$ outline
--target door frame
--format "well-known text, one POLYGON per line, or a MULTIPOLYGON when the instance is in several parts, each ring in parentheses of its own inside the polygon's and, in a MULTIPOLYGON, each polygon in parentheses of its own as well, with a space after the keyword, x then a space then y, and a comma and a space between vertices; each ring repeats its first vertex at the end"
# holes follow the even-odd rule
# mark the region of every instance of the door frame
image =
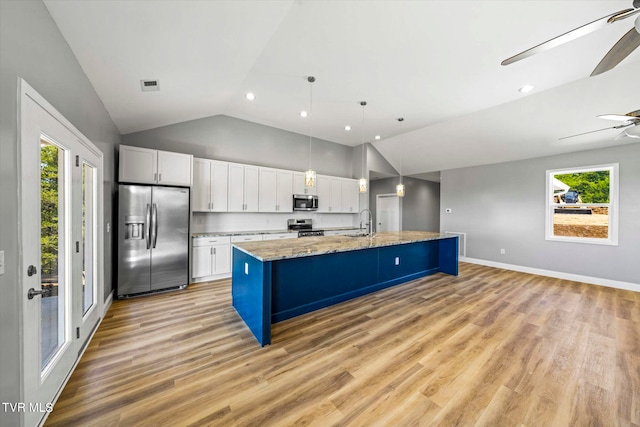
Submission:
MULTIPOLYGON (((381 198, 396 198, 398 202, 398 221, 399 231, 402 231, 403 227, 402 220, 402 207, 401 198, 395 193, 387 193, 383 194, 376 194, 376 218, 380 218, 380 213, 379 206, 381 198)), ((378 232, 377 223, 376 221, 376 232, 378 232)))
MULTIPOLYGON (((38 408, 36 412, 20 411, 20 425, 43 424, 79 361, 104 315, 104 209, 103 186, 104 160, 103 153, 59 112, 22 78, 18 78, 17 121, 17 170, 19 178, 17 188, 18 197, 17 204, 18 219, 17 224, 19 232, 17 259, 21 270, 17 277, 20 302, 17 306, 20 332, 19 350, 20 360, 18 368, 20 381, 19 390, 20 401, 29 409, 30 403, 38 408), (61 383, 51 386, 57 388, 50 402, 44 406, 40 403, 28 402, 27 390, 34 386, 26 383, 34 376, 27 373, 27 369, 34 369, 26 363, 27 341, 28 335, 25 329, 25 317, 28 313, 26 287, 30 282, 26 281, 24 267, 26 257, 33 258, 32 250, 23 239, 23 230, 25 226, 23 199, 26 191, 32 190, 23 181, 23 173, 30 171, 22 166, 26 159, 25 147, 27 142, 23 139, 29 137, 24 126, 28 126, 30 115, 27 108, 29 102, 34 102, 72 135, 78 156, 88 152, 98 159, 95 192, 96 208, 95 241, 94 246, 97 261, 94 275, 96 282, 95 306, 85 314, 81 310, 78 317, 74 303, 75 299, 70 300, 70 321, 74 322, 70 327, 73 333, 67 352, 76 356, 68 372, 63 372, 61 383), (91 313, 97 313, 97 324, 88 326, 85 322, 91 313), (79 328, 80 337, 76 338, 75 327, 79 328)), ((70 205, 73 209, 73 166, 68 176, 70 205)), ((72 218, 66 218, 67 223, 72 233, 74 227, 70 222, 72 218)), ((77 270, 72 266, 69 277, 77 270)), ((40 271, 40 259, 36 262, 40 271)), ((75 164, 75 157, 69 162, 75 164)), ((69 241, 68 248, 73 247, 69 241)), ((40 373, 36 376, 40 380, 40 373)), ((73 286, 72 279, 69 285, 73 286)))

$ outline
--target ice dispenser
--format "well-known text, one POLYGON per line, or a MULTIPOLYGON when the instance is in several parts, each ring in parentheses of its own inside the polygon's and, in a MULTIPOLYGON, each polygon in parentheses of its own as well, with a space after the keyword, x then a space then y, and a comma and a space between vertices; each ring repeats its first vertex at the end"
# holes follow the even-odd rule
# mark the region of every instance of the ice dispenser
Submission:
POLYGON ((145 239, 145 218, 142 216, 125 216, 125 228, 126 226, 125 235, 125 240, 140 240, 145 239))

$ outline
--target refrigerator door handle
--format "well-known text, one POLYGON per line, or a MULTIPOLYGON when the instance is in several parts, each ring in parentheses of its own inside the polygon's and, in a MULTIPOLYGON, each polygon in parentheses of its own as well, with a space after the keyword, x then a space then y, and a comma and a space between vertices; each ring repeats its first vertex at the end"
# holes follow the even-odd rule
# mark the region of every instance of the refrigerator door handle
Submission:
POLYGON ((147 204, 146 207, 146 219, 145 223, 146 227, 145 233, 146 249, 150 249, 151 240, 150 236, 151 226, 151 209, 149 204, 147 204))
POLYGON ((153 248, 156 248, 157 238, 158 229, 157 218, 157 206, 154 202, 153 206, 152 215, 153 229, 152 236, 153 244, 153 248))

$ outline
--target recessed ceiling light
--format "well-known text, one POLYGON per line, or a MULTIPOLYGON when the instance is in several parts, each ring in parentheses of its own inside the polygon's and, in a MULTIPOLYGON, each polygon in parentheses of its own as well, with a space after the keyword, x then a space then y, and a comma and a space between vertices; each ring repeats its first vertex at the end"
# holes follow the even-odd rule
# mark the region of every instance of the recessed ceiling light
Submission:
POLYGON ((308 116, 308 113, 305 111, 301 111, 300 114, 301 118, 302 116, 303 118, 308 116))
POLYGON ((255 94, 251 92, 248 92, 245 96, 247 100, 250 100, 251 101, 255 99, 255 94))
POLYGON ((381 138, 381 136, 379 135, 375 135, 375 140, 380 140, 381 138))
POLYGON ((346 130, 344 131, 349 131, 351 130, 351 126, 350 125, 346 125, 344 129, 346 130))
POLYGON ((534 86, 530 85, 524 85, 523 87, 519 88, 519 92, 524 93, 530 92, 530 91, 534 89, 534 86))

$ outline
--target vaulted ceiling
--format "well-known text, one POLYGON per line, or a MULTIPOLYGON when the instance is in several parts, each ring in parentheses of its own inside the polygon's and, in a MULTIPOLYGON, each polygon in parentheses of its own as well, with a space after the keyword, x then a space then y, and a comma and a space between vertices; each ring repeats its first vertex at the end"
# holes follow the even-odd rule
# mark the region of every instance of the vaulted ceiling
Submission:
POLYGON ((612 70, 595 77, 588 76, 612 45, 634 25, 631 18, 508 66, 499 65, 503 59, 574 28, 631 6, 631 0, 579 1, 318 1, 189 1, 122 1, 44 0, 50 12, 121 133, 125 134, 204 117, 223 114, 303 134, 351 146, 370 141, 404 175, 415 175, 452 168, 542 156, 640 141, 629 138, 614 140, 620 130, 609 130, 563 140, 557 138, 615 125, 595 116, 608 113, 623 114, 640 108, 640 48, 612 70), (160 91, 141 92, 140 80, 158 79, 160 91), (299 112, 310 107, 309 75, 314 75, 312 115, 301 119, 299 112), (535 88, 525 95, 517 90, 528 83, 535 88), (247 91, 256 94, 253 102, 244 98, 247 91), (363 111, 359 101, 366 101, 363 132, 363 111))

